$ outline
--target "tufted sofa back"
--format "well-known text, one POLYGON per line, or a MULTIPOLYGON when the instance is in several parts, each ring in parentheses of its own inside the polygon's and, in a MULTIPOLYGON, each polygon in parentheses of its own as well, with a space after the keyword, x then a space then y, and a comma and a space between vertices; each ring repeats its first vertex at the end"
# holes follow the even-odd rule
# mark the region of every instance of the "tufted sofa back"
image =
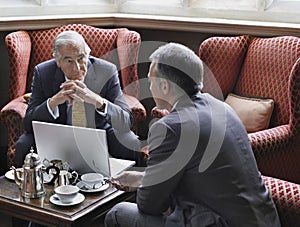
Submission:
POLYGON ((125 88, 124 93, 131 95, 138 98, 139 94, 139 84, 134 82, 138 80, 136 61, 141 40, 140 39, 140 35, 134 31, 130 31, 126 28, 110 29, 103 29, 81 24, 69 24, 67 25, 45 30, 23 31, 9 34, 6 38, 6 44, 8 51, 10 63, 11 75, 17 75, 11 77, 9 83, 9 99, 11 100, 24 94, 25 92, 30 91, 33 73, 33 69, 37 64, 52 58, 54 38, 61 32, 67 30, 72 30, 76 31, 82 35, 91 49, 91 55, 96 57, 105 59, 112 62, 117 65, 121 72, 120 75, 120 80, 123 88, 125 88), (19 56, 15 53, 20 53, 21 51, 17 51, 18 49, 22 50, 22 55, 23 56, 19 56))
POLYGON ((271 121, 270 127, 275 127, 281 125, 288 124, 290 119, 290 111, 296 111, 290 108, 300 108, 295 106, 290 106, 290 102, 289 99, 295 95, 288 93, 293 92, 299 92, 292 90, 291 84, 300 84, 300 78, 293 77, 294 70, 293 69, 294 65, 300 57, 300 38, 289 36, 281 36, 283 37, 261 38, 253 38, 249 44, 248 48, 240 76, 234 89, 235 93, 243 96, 252 97, 272 98, 275 102, 275 108, 271 121))
MULTIPOLYGON (((265 38, 252 37, 247 35, 242 36, 228 37, 213 37, 206 40, 199 46, 199 56, 209 69, 204 78, 204 92, 208 92, 219 98, 224 100, 230 92, 246 97, 271 98, 275 101, 275 107, 269 127, 275 127, 280 125, 289 124, 291 120, 295 123, 300 121, 293 118, 300 109, 300 102, 294 98, 299 97, 299 89, 295 89, 300 86, 299 69, 300 47, 300 40, 298 37, 288 36, 265 38)), ((298 127, 299 125, 290 124, 298 127)), ((295 131, 295 128, 290 129, 295 131)))
POLYGON ((250 40, 249 36, 243 35, 245 36, 227 37, 212 37, 203 41, 199 48, 199 56, 205 64, 204 85, 203 91, 208 92, 220 99, 224 100, 230 92, 232 92, 236 83, 238 77, 240 73, 244 59, 250 40))

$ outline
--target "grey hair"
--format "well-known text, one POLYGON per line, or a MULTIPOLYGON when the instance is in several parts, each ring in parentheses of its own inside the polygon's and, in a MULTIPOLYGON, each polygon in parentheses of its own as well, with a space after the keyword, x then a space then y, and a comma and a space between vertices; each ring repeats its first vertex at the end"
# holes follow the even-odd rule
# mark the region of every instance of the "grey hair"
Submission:
POLYGON ((83 35, 81 35, 75 31, 63 31, 55 38, 54 45, 53 55, 56 60, 59 60, 61 56, 59 52, 59 48, 62 46, 72 45, 79 46, 83 46, 84 48, 85 53, 87 56, 89 55, 91 50, 90 48, 82 36, 83 35))
POLYGON ((177 43, 169 43, 160 47, 155 51, 154 51, 149 58, 151 62, 156 63, 156 67, 154 69, 156 76, 169 80, 176 84, 182 89, 189 95, 191 95, 197 92, 202 89, 203 85, 203 75, 204 71, 203 68, 203 64, 201 60, 192 50, 185 46, 181 44, 177 43))

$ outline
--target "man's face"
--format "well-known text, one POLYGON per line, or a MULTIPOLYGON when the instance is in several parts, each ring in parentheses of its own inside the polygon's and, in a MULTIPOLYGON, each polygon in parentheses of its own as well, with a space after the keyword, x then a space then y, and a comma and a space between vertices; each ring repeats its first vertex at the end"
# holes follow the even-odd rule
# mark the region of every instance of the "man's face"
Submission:
POLYGON ((156 77, 155 72, 155 63, 151 63, 148 75, 148 77, 150 84, 150 90, 157 107, 160 109, 164 109, 166 108, 168 104, 165 100, 167 100, 167 98, 164 94, 162 90, 163 89, 161 85, 163 79, 156 77))
POLYGON ((84 47, 80 47, 72 45, 68 45, 66 46, 62 46, 59 48, 59 52, 61 56, 61 57, 57 62, 58 67, 62 70, 65 76, 70 80, 83 80, 87 72, 87 56, 84 51, 84 47))

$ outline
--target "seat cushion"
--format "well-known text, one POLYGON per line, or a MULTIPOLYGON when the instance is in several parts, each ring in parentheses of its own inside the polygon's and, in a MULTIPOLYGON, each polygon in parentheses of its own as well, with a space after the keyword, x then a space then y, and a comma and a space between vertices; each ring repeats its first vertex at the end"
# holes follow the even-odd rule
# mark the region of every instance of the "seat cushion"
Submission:
POLYGON ((230 93, 227 97, 225 101, 228 104, 232 107, 240 118, 244 125, 248 133, 260 131, 268 128, 274 107, 274 102, 272 99, 268 99, 252 98, 239 96, 234 94, 230 93))

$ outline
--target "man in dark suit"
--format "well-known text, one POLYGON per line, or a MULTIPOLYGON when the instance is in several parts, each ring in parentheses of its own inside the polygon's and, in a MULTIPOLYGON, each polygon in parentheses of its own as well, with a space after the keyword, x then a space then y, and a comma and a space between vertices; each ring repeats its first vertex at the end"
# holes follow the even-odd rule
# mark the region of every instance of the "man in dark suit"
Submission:
POLYGON ((24 120, 24 126, 25 132, 19 139, 16 144, 16 166, 22 166, 25 156, 29 151, 31 146, 34 146, 34 138, 32 126, 32 120, 62 124, 70 124, 70 120, 71 116, 69 108, 76 101, 84 103, 85 109, 87 127, 102 129, 106 129, 109 151, 113 157, 134 160, 139 164, 143 161, 143 153, 140 152, 140 143, 136 135, 130 130, 133 124, 133 118, 130 109, 126 103, 121 89, 116 66, 106 61, 90 56, 90 49, 81 35, 74 31, 66 31, 61 33, 56 37, 54 45, 54 59, 44 62, 36 66, 34 70, 34 76, 32 86, 32 92, 24 120))
POLYGON ((150 89, 158 108, 167 109, 170 113, 153 124, 150 129, 148 137, 149 155, 145 172, 127 171, 112 179, 112 183, 120 189, 128 191, 137 190, 136 203, 122 202, 113 207, 106 216, 105 223, 107 227, 113 226, 126 227, 136 226, 151 227, 181 227, 228 226, 233 227, 280 226, 277 211, 258 170, 246 130, 235 112, 226 103, 216 99, 208 94, 198 92, 202 89, 203 66, 202 62, 197 55, 183 45, 170 43, 161 47, 150 56, 151 63, 148 77, 150 81, 150 89))

